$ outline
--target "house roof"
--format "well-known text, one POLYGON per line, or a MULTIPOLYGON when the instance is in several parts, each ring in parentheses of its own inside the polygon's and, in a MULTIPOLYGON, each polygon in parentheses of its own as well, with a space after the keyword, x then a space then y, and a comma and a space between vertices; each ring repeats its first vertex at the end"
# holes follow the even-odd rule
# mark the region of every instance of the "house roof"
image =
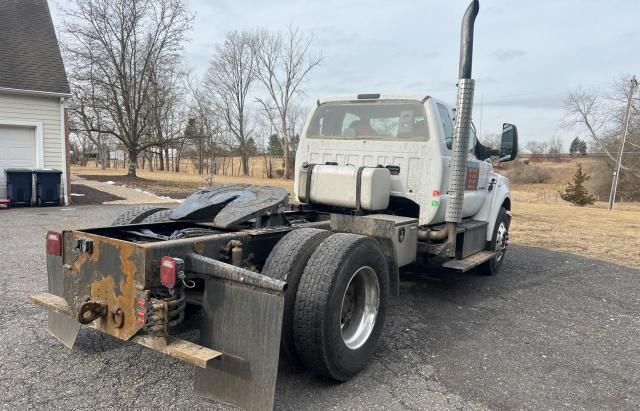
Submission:
POLYGON ((70 90, 48 6, 47 0, 0 0, 0 89, 10 89, 22 91, 38 92, 60 94, 69 94, 70 90))

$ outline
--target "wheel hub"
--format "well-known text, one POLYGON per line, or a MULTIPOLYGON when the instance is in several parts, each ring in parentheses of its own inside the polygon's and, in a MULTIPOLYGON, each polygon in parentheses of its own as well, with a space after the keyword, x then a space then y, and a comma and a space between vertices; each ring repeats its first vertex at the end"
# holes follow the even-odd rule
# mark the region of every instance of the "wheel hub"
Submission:
POLYGON ((344 294, 341 307, 340 325, 343 341, 348 348, 355 350, 359 348, 366 343, 376 323, 380 299, 380 294, 378 281, 376 273, 371 267, 365 266, 357 270, 351 278, 344 294))
POLYGON ((504 222, 501 222, 497 232, 496 239, 495 248, 496 254, 497 252, 496 259, 497 261, 501 261, 505 254, 508 246, 508 240, 509 236, 508 234, 508 230, 504 222))

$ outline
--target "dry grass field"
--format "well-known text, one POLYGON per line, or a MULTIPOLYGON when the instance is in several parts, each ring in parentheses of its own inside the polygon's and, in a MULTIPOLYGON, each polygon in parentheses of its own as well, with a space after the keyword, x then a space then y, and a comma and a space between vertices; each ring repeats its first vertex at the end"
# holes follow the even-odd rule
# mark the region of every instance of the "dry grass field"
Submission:
MULTIPOLYGON (((600 202, 588 207, 575 207, 553 195, 571 178, 575 170, 574 162, 558 163, 537 163, 550 170, 552 177, 549 183, 540 184, 512 185, 513 199, 513 220, 511 232, 511 241, 518 244, 535 246, 582 255, 588 257, 601 259, 633 267, 640 267, 640 203, 627 203, 617 206, 615 211, 611 212, 606 209, 606 202, 600 202)), ((170 195, 176 198, 182 198, 199 187, 208 184, 204 177, 191 174, 179 174, 167 172, 139 172, 139 179, 133 180, 127 178, 122 170, 102 170, 94 168, 79 168, 73 167, 72 173, 104 181, 111 180, 133 187, 142 188, 160 195, 170 195)), ((242 183, 279 186, 293 192, 293 181, 247 177, 236 177, 216 176, 213 183, 242 183)), ((589 172, 590 164, 585 161, 585 169, 589 172)))
MULTIPOLYGON (((140 188, 158 195, 167 196, 178 199, 184 198, 201 187, 209 185, 208 177, 202 175, 182 173, 138 171, 138 178, 132 179, 125 175, 126 171, 121 169, 103 169, 88 167, 77 167, 72 167, 72 173, 89 179, 103 181, 111 181, 134 188, 140 188)), ((255 177, 223 176, 216 175, 211 182, 215 184, 243 183, 247 184, 266 185, 282 187, 292 193, 292 182, 281 179, 268 179, 255 177)))
MULTIPOLYGON (((607 199, 603 199, 588 207, 576 207, 560 199, 558 193, 572 177, 576 169, 575 162, 544 162, 536 164, 548 170, 551 175, 550 181, 542 184, 525 184, 512 186, 513 204, 513 221, 511 229, 511 240, 515 243, 543 247, 609 261, 629 266, 640 267, 640 203, 630 203, 616 204, 614 212, 607 209, 607 199)), ((584 159, 583 164, 585 171, 591 174, 595 164, 592 160, 584 159)))

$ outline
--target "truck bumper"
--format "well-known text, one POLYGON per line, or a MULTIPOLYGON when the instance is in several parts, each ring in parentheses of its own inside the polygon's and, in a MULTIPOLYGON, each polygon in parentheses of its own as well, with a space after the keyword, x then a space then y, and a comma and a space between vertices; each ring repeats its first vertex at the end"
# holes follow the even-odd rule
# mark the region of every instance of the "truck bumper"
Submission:
MULTIPOLYGON (((198 367, 205 369, 210 365, 212 360, 221 358, 222 353, 206 347, 187 341, 172 337, 165 338, 143 334, 139 334, 130 339, 130 341, 161 352, 198 367)), ((70 346, 65 343, 65 340, 70 341, 71 337, 75 341, 75 336, 71 336, 74 332, 77 336, 81 324, 73 319, 73 312, 64 299, 64 298, 48 293, 31 296, 31 303, 45 309, 49 310, 49 314, 54 316, 54 324, 51 324, 51 317, 49 320, 50 325, 49 332, 62 341, 68 348, 72 348, 73 344, 70 346)))
MULTIPOLYGON (((145 272, 153 269, 155 254, 143 247, 133 251, 143 256, 129 258, 121 265, 122 273, 108 294, 95 285, 104 283, 112 275, 105 259, 119 257, 118 249, 126 251, 130 244, 122 246, 113 240, 103 241, 97 236, 93 236, 95 250, 92 256, 47 256, 49 292, 32 296, 30 302, 49 311, 48 331, 66 346, 72 348, 81 327, 77 302, 82 300, 87 292, 93 301, 101 301, 105 306, 105 314, 87 325, 102 332, 155 350, 196 366, 195 381, 195 392, 201 396, 246 409, 272 409, 277 377, 285 288, 287 283, 188 251, 178 255, 185 260, 185 270, 204 280, 199 344, 171 336, 155 337, 138 328, 127 334, 112 332, 114 322, 112 315, 114 307, 135 304, 127 298, 135 299, 137 294, 125 292, 129 286, 126 280, 130 271, 145 272), (144 260, 144 265, 133 264, 144 260)), ((124 325, 133 318, 127 312, 124 325)), ((138 281, 136 290, 140 290, 138 281)))

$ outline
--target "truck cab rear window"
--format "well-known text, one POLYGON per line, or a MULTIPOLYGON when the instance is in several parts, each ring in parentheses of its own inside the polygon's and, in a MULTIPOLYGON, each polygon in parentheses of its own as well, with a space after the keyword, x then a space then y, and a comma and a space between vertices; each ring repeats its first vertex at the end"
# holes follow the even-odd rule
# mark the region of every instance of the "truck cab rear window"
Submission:
POLYGON ((366 138, 385 139, 427 139, 427 127, 425 114, 423 106, 417 102, 406 102, 378 101, 365 103, 355 102, 325 103, 316 110, 307 131, 307 137, 314 138, 333 138, 356 139, 366 138))

